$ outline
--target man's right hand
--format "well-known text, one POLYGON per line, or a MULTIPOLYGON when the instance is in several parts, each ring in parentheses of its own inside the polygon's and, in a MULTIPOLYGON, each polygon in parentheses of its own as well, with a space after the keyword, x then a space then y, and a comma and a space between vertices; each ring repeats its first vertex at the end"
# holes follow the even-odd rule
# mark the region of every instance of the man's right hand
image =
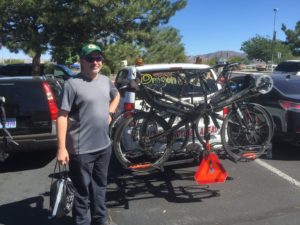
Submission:
POLYGON ((66 148, 62 148, 62 149, 59 148, 57 152, 57 159, 60 164, 60 165, 64 165, 68 164, 69 160, 69 154, 66 148))

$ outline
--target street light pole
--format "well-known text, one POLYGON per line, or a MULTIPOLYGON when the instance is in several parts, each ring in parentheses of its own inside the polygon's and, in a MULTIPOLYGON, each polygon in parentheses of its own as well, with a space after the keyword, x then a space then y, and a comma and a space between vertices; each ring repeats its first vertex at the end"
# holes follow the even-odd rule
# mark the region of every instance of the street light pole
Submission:
POLYGON ((278 10, 278 8, 275 8, 273 9, 274 13, 274 17, 273 32, 273 38, 272 43, 271 62, 273 65, 274 48, 275 48, 276 36, 276 26, 275 28, 276 22, 276 14, 278 10))

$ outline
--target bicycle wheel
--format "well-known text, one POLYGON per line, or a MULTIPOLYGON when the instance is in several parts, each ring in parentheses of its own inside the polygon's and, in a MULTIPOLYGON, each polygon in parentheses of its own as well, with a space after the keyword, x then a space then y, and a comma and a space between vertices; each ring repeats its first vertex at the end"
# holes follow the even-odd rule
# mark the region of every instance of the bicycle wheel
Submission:
MULTIPOLYGON (((184 154, 186 154, 186 150, 185 149, 189 141, 191 133, 191 128, 189 124, 185 124, 185 125, 179 128, 175 131, 173 133, 173 140, 171 148, 172 150, 172 156, 176 157, 177 156, 184 154)), ((177 125, 181 120, 181 119, 179 116, 175 116, 174 114, 169 115, 168 113, 164 114, 161 116, 166 120, 170 127, 177 125)))
MULTIPOLYGON (((132 111, 125 111, 127 112, 123 112, 120 114, 115 118, 114 118, 109 127, 109 135, 112 139, 113 138, 117 128, 119 125, 120 124, 123 122, 124 118, 127 118, 131 116, 134 112, 132 111)), ((136 111, 137 113, 137 110, 136 111)))
POLYGON ((119 125, 114 136, 113 146, 114 152, 116 157, 123 166, 124 168, 139 171, 150 171, 156 169, 160 169, 164 162, 168 160, 171 152, 172 138, 172 134, 167 135, 155 140, 151 140, 151 137, 162 133, 170 127, 164 119, 153 113, 142 112, 138 112, 127 118, 119 125))
POLYGON ((264 153, 271 145, 271 141, 273 134, 273 126, 272 121, 270 117, 267 113, 262 107, 255 104, 241 104, 237 109, 233 109, 227 116, 223 122, 221 130, 221 139, 224 149, 228 155, 236 161, 244 159, 255 158, 264 153), (240 113, 237 111, 240 110, 240 113))

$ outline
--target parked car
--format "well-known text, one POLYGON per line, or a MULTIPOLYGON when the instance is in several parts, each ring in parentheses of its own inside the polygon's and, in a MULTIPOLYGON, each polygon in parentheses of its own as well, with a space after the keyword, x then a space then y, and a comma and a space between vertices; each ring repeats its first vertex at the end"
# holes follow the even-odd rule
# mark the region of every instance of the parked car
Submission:
POLYGON ((300 147, 300 81, 300 76, 296 76, 277 74, 273 74, 272 78, 274 82, 274 86, 271 92, 265 95, 262 95, 255 99, 256 102, 261 104, 269 111, 273 118, 275 125, 274 141, 278 141, 287 142, 300 147))
MULTIPOLYGON (((181 101, 197 104, 198 102, 203 101, 203 96, 202 89, 196 79, 196 74, 208 68, 208 65, 198 64, 151 64, 153 65, 131 66, 125 67, 119 71, 116 77, 115 82, 116 87, 120 90, 121 98, 118 109, 118 113, 137 109, 141 109, 142 100, 137 92, 132 91, 134 90, 122 89, 123 85, 129 84, 131 80, 135 80, 138 74, 142 83, 151 87, 152 88, 170 95, 177 97, 182 93, 181 101), (186 82, 183 90, 179 89, 182 82, 186 82)), ((210 94, 216 91, 221 87, 216 83, 217 76, 213 70, 208 70, 206 74, 207 83, 210 90, 210 94)), ((209 127, 211 135, 211 142, 221 142, 219 130, 212 122, 209 127)), ((203 135, 204 129, 203 121, 199 123, 199 129, 200 135, 203 135)), ((183 132, 178 129, 178 134, 174 134, 179 140, 183 132)), ((173 151, 177 151, 176 142, 173 146, 173 151)))
POLYGON ((284 74, 284 75, 288 73, 288 74, 295 75, 300 75, 300 60, 285 60, 287 61, 280 62, 274 70, 273 74, 284 74))
MULTIPOLYGON (((275 126, 274 134, 273 139, 274 142, 286 142, 300 147, 300 80, 300 76, 296 76, 288 74, 277 73, 273 73, 272 77, 274 85, 272 90, 269 93, 250 99, 250 101, 263 105, 272 116, 275 126)), ((232 80, 238 83, 242 80, 242 74, 235 74, 232 80)), ((256 76, 260 76, 257 73, 256 76)))
MULTIPOLYGON (((65 80, 75 75, 73 71, 66 66, 64 65, 49 63, 45 63, 47 64, 41 64, 40 67, 40 76, 44 76, 56 78, 65 80)), ((22 63, 18 64, 10 64, 4 65, 0 67, 0 75, 5 76, 32 76, 32 63, 22 63)))
MULTIPOLYGON (((55 123, 58 111, 56 101, 60 93, 61 89, 60 83, 55 79, 35 76, 37 77, 28 76, 24 77, 6 77, 0 76, 0 96, 4 96, 5 100, 4 106, 6 111, 6 118, 7 116, 6 126, 8 130, 19 145, 18 146, 11 144, 8 149, 10 153, 25 151, 43 151, 43 150, 56 147, 56 130, 55 123)), ((0 137, 0 146, 3 146, 2 137, 0 137)))

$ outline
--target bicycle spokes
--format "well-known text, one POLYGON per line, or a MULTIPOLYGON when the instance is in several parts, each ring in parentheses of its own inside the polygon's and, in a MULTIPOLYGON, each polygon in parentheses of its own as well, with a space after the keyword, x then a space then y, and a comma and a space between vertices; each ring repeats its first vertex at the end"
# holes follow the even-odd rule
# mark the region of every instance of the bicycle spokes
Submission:
POLYGON ((233 110, 225 119, 222 128, 222 133, 221 137, 224 148, 228 155, 235 160, 248 159, 250 158, 253 159, 262 154, 266 151, 269 146, 273 133, 270 118, 266 113, 262 107, 256 105, 250 104, 246 104, 240 106, 240 113, 237 112, 237 110, 233 110))

